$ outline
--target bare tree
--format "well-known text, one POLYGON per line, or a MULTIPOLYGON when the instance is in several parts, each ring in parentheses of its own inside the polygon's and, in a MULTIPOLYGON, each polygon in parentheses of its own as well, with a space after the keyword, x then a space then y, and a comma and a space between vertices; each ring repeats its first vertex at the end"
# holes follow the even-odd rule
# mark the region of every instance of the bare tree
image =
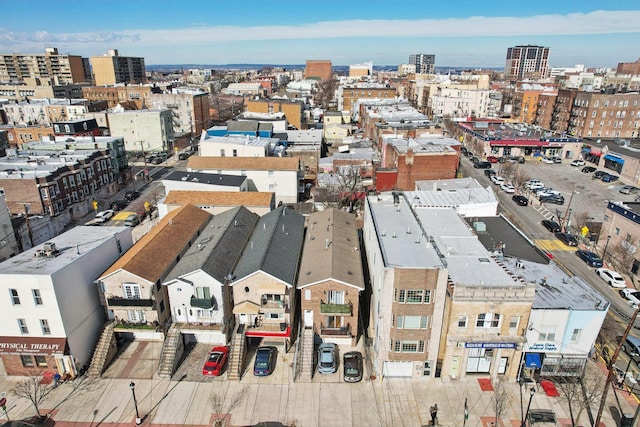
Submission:
POLYGON ((337 88, 337 80, 333 79, 328 80, 324 80, 320 81, 316 88, 316 93, 314 97, 316 103, 326 110, 335 97, 335 92, 337 88))
POLYGON ((507 162, 508 163, 503 163, 501 167, 502 173, 502 175, 510 180, 514 180, 513 179, 516 169, 514 164, 507 162))
POLYGON ((209 403, 211 408, 215 415, 215 419, 214 426, 221 427, 226 424, 226 415, 230 414, 235 409, 247 398, 248 392, 247 387, 243 387, 235 393, 225 398, 225 394, 218 392, 212 394, 209 398, 209 403))
POLYGON ((622 272, 627 274, 631 273, 634 256, 637 250, 636 245, 638 238, 629 234, 627 234, 626 238, 615 245, 611 249, 607 254, 611 254, 608 257, 610 262, 616 266, 616 268, 622 272))
POLYGON ((529 181, 531 178, 526 172, 522 171, 518 171, 514 179, 514 186, 518 187, 522 187, 523 186, 525 182, 529 181))
POLYGON ((567 378, 562 382, 557 383, 557 387, 561 395, 559 399, 567 403, 571 417, 572 427, 579 423, 582 414, 584 410, 593 406, 597 406, 600 401, 605 383, 605 376, 594 363, 588 361, 582 378, 567 378))
POLYGON ((40 406, 44 401, 49 393, 54 389, 50 384, 43 384, 43 375, 29 375, 24 379, 15 384, 14 388, 10 391, 16 396, 28 399, 32 404, 39 418, 43 417, 40 411, 40 406))
POLYGON ((511 401, 511 395, 509 392, 508 388, 505 384, 502 379, 497 379, 499 380, 493 382, 494 391, 493 395, 491 399, 491 405, 495 415, 495 421, 494 426, 499 426, 498 421, 501 416, 510 405, 511 401))
POLYGON ((573 217, 573 222, 576 229, 580 230, 584 227, 588 225, 587 224, 591 218, 591 215, 587 212, 579 212, 581 213, 574 214, 573 217))

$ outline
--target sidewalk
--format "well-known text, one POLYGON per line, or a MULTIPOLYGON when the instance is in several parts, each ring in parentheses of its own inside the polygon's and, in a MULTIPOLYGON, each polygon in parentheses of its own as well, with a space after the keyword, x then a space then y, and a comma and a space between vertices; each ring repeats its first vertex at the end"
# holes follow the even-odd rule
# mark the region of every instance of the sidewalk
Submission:
MULTIPOLYGON (((229 426, 249 426, 264 422, 279 422, 285 425, 306 426, 426 426, 430 423, 429 407, 438 404, 438 425, 451 427, 470 426, 489 427, 494 420, 492 405, 493 391, 482 391, 476 377, 468 377, 463 380, 447 382, 436 379, 379 378, 373 381, 366 380, 355 384, 315 381, 308 383, 289 383, 282 380, 289 376, 256 378, 248 374, 239 382, 226 381, 202 382, 173 381, 164 379, 135 379, 135 392, 140 416, 145 426, 211 426, 215 417, 209 401, 210 396, 218 395, 226 399, 226 405, 237 392, 244 396, 242 404, 232 411, 229 426), (464 400, 468 402, 469 419, 464 420, 464 400)), ((135 411, 129 379, 108 379, 90 380, 82 378, 76 385, 66 383, 53 390, 41 406, 43 414, 49 414, 57 427, 96 426, 110 427, 135 425, 135 411)), ((519 427, 530 396, 527 388, 523 387, 523 402, 517 383, 507 383, 509 405, 499 420, 502 427, 519 427)), ((626 392, 610 390, 604 412, 601 426, 610 427, 618 426, 622 414, 634 414, 636 404, 628 401, 626 392)), ((531 410, 546 409, 555 412, 559 426, 571 425, 567 404, 558 397, 548 397, 540 386, 531 400, 531 410)), ((33 407, 26 399, 20 399, 8 393, 7 409, 11 420, 25 419, 35 414, 33 407)), ((9 391, 17 380, 11 377, 1 377, 0 390, 9 391)), ((589 425, 587 414, 583 412, 580 425, 589 425)), ((594 417, 598 408, 593 408, 594 417)))

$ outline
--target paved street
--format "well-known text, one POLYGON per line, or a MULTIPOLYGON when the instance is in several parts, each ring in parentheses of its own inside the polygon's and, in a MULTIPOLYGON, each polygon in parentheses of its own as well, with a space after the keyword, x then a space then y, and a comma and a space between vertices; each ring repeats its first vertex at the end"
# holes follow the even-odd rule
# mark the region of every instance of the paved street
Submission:
MULTIPOLYGON (((429 407, 437 403, 439 426, 463 426, 464 400, 468 399, 469 417, 465 426, 489 426, 494 417, 492 406, 493 391, 482 391, 477 377, 470 376, 459 381, 395 378, 366 379, 356 384, 343 383, 340 373, 315 376, 312 382, 291 382, 291 361, 294 353, 280 354, 276 372, 270 377, 254 377, 248 368, 240 382, 227 381, 225 377, 202 381, 191 381, 178 372, 172 380, 158 378, 153 370, 144 367, 156 365, 148 355, 158 350, 158 344, 137 341, 124 350, 125 355, 109 368, 104 378, 94 380, 83 378, 63 384, 52 390, 41 405, 42 413, 52 416, 56 427, 95 426, 111 427, 135 425, 135 411, 130 384, 134 382, 140 417, 147 426, 210 426, 216 417, 208 398, 217 395, 225 399, 225 408, 235 396, 243 396, 242 402, 228 417, 231 426, 247 426, 269 421, 299 426, 426 426, 430 423, 429 407)), ((527 407, 530 386, 536 390, 531 402, 531 410, 548 409, 554 412, 561 426, 569 425, 568 407, 560 397, 547 396, 542 388, 532 382, 523 388, 523 410, 527 407)), ((622 414, 633 414, 637 405, 626 391, 609 391, 602 426, 617 426, 622 414)), ((500 418, 502 427, 516 427, 520 425, 522 414, 518 383, 507 383, 509 407, 500 418)), ((27 400, 8 393, 7 411, 11 420, 27 419, 35 414, 33 407, 27 400)), ((0 377, 0 391, 10 391, 19 378, 13 377, 0 377)), ((202 361, 199 356, 187 364, 191 369, 200 370, 202 361)), ((587 415, 583 412, 581 425, 588 425, 587 415)))

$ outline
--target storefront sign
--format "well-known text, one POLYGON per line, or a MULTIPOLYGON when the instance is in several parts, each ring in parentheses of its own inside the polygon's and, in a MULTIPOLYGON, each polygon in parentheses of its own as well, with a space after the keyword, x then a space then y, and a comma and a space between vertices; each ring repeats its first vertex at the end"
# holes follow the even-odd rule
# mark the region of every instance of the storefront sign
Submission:
POLYGON ((66 343, 66 338, 37 338, 15 337, 0 337, 0 354, 27 355, 43 355, 64 354, 66 343))
POLYGON ((516 348, 516 343, 489 342, 465 342, 465 348, 516 348))
POLYGON ((535 351, 557 351, 558 349, 556 344, 552 343, 537 343, 530 346, 529 349, 535 351))

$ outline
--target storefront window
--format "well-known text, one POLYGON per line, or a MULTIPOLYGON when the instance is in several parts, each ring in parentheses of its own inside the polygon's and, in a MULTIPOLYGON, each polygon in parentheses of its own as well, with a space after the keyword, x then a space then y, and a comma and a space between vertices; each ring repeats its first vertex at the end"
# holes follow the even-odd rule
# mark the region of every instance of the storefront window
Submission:
POLYGON ((22 355, 20 356, 23 366, 26 367, 34 367, 34 362, 32 356, 28 356, 22 355))

